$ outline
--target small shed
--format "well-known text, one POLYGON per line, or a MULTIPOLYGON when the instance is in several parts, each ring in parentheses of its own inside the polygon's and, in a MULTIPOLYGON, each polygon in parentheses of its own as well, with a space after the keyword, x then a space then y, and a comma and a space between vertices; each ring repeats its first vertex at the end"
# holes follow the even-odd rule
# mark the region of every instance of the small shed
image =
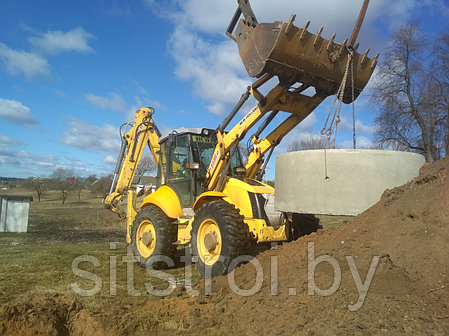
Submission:
POLYGON ((27 232, 28 227, 28 223, 30 203, 33 199, 33 196, 10 195, 0 195, 0 232, 27 232))

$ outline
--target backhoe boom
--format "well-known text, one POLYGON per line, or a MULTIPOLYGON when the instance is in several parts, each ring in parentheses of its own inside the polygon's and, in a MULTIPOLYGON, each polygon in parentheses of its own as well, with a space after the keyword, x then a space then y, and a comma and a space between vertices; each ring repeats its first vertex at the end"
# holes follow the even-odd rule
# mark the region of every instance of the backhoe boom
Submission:
POLYGON ((126 215, 130 218, 133 218, 129 211, 133 212, 132 200, 136 195, 130 195, 131 199, 128 197, 128 214, 118 207, 124 192, 133 192, 130 188, 145 147, 147 144, 152 154, 156 166, 158 163, 159 139, 160 133, 152 118, 154 111, 152 108, 141 108, 135 112, 135 121, 126 124, 122 140, 122 144, 109 194, 106 197, 104 202, 105 207, 120 215, 123 219, 126 215))

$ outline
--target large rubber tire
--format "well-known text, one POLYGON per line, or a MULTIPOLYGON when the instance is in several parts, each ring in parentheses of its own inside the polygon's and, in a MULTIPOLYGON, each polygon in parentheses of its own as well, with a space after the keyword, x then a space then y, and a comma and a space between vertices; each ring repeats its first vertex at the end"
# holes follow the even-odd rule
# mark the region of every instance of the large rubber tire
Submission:
POLYGON ((196 213, 192 226, 192 234, 191 245, 192 253, 196 260, 196 266, 203 277, 213 277, 222 275, 231 271, 230 266, 231 262, 240 255, 244 254, 250 243, 248 227, 243 220, 244 218, 234 206, 222 200, 207 202, 196 213))
POLYGON ((163 269, 168 267, 167 257, 173 259, 176 253, 176 246, 172 244, 177 240, 177 230, 176 226, 170 218, 157 206, 152 204, 139 211, 133 223, 131 238, 133 252, 141 266, 147 267, 151 264, 153 269, 163 269), (158 259, 163 259, 158 261, 152 262, 158 259))
POLYGON ((320 220, 314 215, 310 214, 306 214, 292 213, 292 224, 291 226, 292 240, 295 240, 303 236, 308 235, 319 230, 323 228, 319 223, 320 220))

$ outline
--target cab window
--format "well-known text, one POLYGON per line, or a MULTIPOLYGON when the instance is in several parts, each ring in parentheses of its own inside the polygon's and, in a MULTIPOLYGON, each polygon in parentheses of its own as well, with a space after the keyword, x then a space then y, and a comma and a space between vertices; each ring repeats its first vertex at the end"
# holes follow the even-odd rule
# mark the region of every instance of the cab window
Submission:
POLYGON ((176 148, 169 148, 170 154, 169 152, 170 168, 168 174, 168 180, 172 181, 186 178, 188 174, 187 164, 189 161, 189 151, 187 139, 187 135, 177 136, 176 144, 176 148))

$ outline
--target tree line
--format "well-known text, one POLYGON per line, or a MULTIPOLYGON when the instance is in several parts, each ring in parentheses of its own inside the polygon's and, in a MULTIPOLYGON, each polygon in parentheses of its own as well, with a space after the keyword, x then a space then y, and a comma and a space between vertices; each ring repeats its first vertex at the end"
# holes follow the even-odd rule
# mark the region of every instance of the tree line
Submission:
POLYGON ((54 190, 61 192, 62 205, 64 204, 70 191, 70 193, 75 193, 80 201, 81 199, 81 191, 84 189, 103 197, 108 192, 112 182, 112 175, 100 177, 93 175, 84 178, 82 177, 77 177, 70 169, 58 168, 53 171, 49 178, 31 177, 25 180, 21 183, 22 187, 26 188, 33 191, 37 194, 38 201, 41 201, 41 198, 47 191, 54 190))
MULTIPOLYGON (((103 197, 109 193, 112 182, 112 174, 105 176, 98 177, 95 175, 91 175, 87 177, 78 177, 72 170, 59 167, 61 168, 56 168, 48 178, 31 177, 22 181, 21 185, 26 188, 37 193, 38 201, 41 201, 41 197, 49 190, 56 190, 62 193, 61 194, 62 204, 64 204, 69 193, 75 193, 80 201, 81 197, 81 191, 84 189, 103 197)), ((154 173, 156 169, 153 159, 148 154, 142 157, 136 170, 136 176, 154 173)))

